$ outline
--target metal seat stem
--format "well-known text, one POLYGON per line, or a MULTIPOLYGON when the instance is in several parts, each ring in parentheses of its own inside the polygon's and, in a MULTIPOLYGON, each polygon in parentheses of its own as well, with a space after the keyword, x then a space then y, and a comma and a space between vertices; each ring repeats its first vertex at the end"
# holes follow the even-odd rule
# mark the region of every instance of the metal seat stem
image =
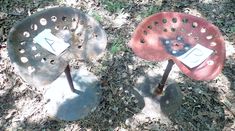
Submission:
POLYGON ((154 92, 156 93, 156 95, 162 94, 165 84, 170 72, 171 71, 174 64, 175 64, 173 60, 169 59, 171 60, 168 60, 168 63, 165 71, 164 72, 164 73, 160 82, 156 88, 154 92))
POLYGON ((70 68, 68 64, 64 71, 69 84, 71 91, 74 92, 76 91, 74 87, 73 82, 70 71, 70 68))

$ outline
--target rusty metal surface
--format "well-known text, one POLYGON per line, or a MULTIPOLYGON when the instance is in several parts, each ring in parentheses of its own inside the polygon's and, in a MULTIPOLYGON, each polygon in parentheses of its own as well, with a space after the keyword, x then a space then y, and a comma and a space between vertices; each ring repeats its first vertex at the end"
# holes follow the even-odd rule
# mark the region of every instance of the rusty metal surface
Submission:
POLYGON ((223 38, 218 28, 212 24, 206 21, 205 19, 186 14, 174 12, 162 12, 153 15, 145 19, 139 24, 137 28, 133 34, 132 38, 129 43, 129 45, 132 49, 136 55, 144 59, 152 61, 162 61, 170 59, 174 61, 184 74, 196 80, 210 80, 216 77, 222 70, 225 58, 225 47, 223 38), (202 45, 205 47, 213 50, 213 54, 208 57, 203 63, 196 67, 190 68, 177 59, 177 57, 185 53, 192 48, 198 44, 202 45))
POLYGON ((28 17, 18 24, 11 29, 9 34, 7 47, 10 58, 17 68, 19 73, 29 84, 39 86, 48 84, 55 80, 63 72, 65 68, 68 64, 71 59, 78 58, 82 60, 89 61, 95 61, 99 56, 105 49, 107 41, 106 35, 104 31, 98 23, 94 19, 78 10, 73 8, 65 7, 58 7, 54 8, 48 9, 34 14, 28 17), (57 37, 64 40, 64 42, 69 43, 70 46, 59 55, 55 55, 50 52, 42 47, 33 40, 37 35, 45 29, 50 29, 52 34, 57 37))

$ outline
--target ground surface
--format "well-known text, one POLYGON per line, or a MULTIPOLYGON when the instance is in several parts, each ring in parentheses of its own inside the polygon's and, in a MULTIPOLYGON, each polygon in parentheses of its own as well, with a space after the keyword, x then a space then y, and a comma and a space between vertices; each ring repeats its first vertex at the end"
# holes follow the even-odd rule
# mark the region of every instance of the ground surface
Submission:
MULTIPOLYGON (((139 0, 126 2, 125 0, 112 0, 108 1, 104 0, 53 0, 49 1, 39 0, 1 0, 0 3, 0 130, 93 130, 189 130, 209 130, 216 131, 224 130, 228 131, 235 130, 235 53, 234 49, 235 35, 235 0, 199 0, 195 1, 191 0, 180 1, 176 0, 139 0), (104 56, 100 60, 98 65, 91 67, 90 71, 97 75, 101 81, 102 87, 102 100, 100 104, 94 112, 82 120, 73 122, 58 121, 47 117, 43 109, 45 102, 43 99, 43 91, 30 86, 17 75, 7 55, 6 44, 7 37, 9 30, 16 22, 21 20, 27 16, 45 8, 54 6, 70 6, 78 8, 92 16, 100 22, 108 35, 108 46, 104 56), (138 123, 138 121, 131 122, 144 107, 138 106, 138 101, 132 98, 132 94, 136 94, 135 88, 138 87, 138 82, 142 77, 150 76, 161 75, 164 68, 165 63, 157 63, 145 61, 136 57, 128 48, 126 45, 130 39, 131 34, 142 19, 156 12, 162 11, 178 11, 200 16, 205 18, 220 28, 226 42, 227 52, 225 65, 221 74, 214 80, 207 82, 203 82, 195 81, 180 73, 175 66, 169 79, 170 82, 177 82, 183 94, 183 102, 177 112, 168 116, 170 123, 166 124, 162 119, 146 118, 138 123)), ((73 64, 74 69, 78 68, 81 65, 75 60, 73 64)))

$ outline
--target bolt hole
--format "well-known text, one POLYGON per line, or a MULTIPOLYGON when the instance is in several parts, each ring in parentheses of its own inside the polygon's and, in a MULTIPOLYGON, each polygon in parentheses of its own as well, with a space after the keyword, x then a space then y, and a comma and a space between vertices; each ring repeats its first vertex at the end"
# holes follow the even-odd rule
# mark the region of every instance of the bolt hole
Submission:
POLYGON ((167 31, 166 27, 165 29, 163 29, 164 32, 168 32, 167 31))
POLYGON ((142 44, 145 43, 144 39, 141 39, 140 41, 142 44))
POLYGON ((50 63, 51 64, 55 64, 55 60, 51 60, 50 63))
POLYGON ((40 20, 40 24, 44 26, 45 25, 47 24, 47 20, 45 18, 41 18, 40 20))
POLYGON ((187 18, 183 18, 185 19, 182 19, 183 24, 184 23, 188 23, 188 19, 187 18))
POLYGON ((201 30, 201 33, 205 33, 206 32, 206 28, 201 28, 200 32, 201 30))
POLYGON ((159 24, 158 23, 156 20, 154 23, 155 26, 159 24))
POLYGON ((172 18, 172 22, 175 23, 177 22, 177 19, 176 18, 172 18))
POLYGON ((56 16, 52 16, 51 19, 54 23, 55 22, 57 21, 57 17, 56 16))
POLYGON ((32 49, 34 51, 38 50, 37 49, 36 46, 32 46, 31 50, 32 49))
POLYGON ((217 55, 218 53, 218 51, 214 50, 213 51, 213 55, 217 55))
POLYGON ((23 33, 24 36, 28 38, 29 36, 30 38, 30 33, 26 31, 23 33))
POLYGON ((28 58, 24 57, 21 57, 21 62, 23 63, 27 63, 28 62, 28 58))
POLYGON ((214 61, 212 60, 208 60, 207 63, 209 65, 214 65, 214 61))
POLYGON ((59 26, 57 26, 59 25, 55 26, 55 30, 59 30, 59 26))
POLYGON ((198 23, 197 22, 193 22, 192 25, 193 29, 194 28, 198 27, 198 23))
POLYGON ((82 45, 78 45, 78 48, 81 49, 82 47, 82 45))
POLYGON ((173 46, 177 47, 181 46, 177 43, 174 43, 173 46))
POLYGON ((37 30, 37 28, 38 28, 36 24, 32 24, 31 27, 32 30, 37 30))
POLYGON ((66 21, 66 18, 68 17, 64 16, 62 17, 62 21, 66 21))
POLYGON ((73 20, 75 23, 76 19, 77 18, 72 18, 72 22, 73 20))
POLYGON ((93 33, 93 37, 97 38, 99 36, 95 33, 93 33))
POLYGON ((152 29, 152 26, 150 25, 149 24, 148 29, 152 29))
POLYGON ((171 31, 174 32, 177 30, 175 28, 171 28, 171 31))

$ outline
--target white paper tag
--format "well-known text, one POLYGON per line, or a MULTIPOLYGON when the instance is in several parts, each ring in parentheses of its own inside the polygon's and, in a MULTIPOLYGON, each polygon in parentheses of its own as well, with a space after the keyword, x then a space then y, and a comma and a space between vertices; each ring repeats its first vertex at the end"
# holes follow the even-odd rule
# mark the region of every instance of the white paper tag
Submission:
POLYGON ((184 54, 176 58, 179 60, 183 63, 190 68, 193 68, 199 65, 209 57, 213 52, 213 50, 207 48, 199 44, 198 44, 192 48, 184 54))
POLYGON ((46 29, 44 30, 37 35, 33 40, 47 50, 56 55, 60 55, 63 51, 69 47, 70 45, 69 43, 65 43, 64 40, 57 37, 52 34, 50 29, 46 29))

